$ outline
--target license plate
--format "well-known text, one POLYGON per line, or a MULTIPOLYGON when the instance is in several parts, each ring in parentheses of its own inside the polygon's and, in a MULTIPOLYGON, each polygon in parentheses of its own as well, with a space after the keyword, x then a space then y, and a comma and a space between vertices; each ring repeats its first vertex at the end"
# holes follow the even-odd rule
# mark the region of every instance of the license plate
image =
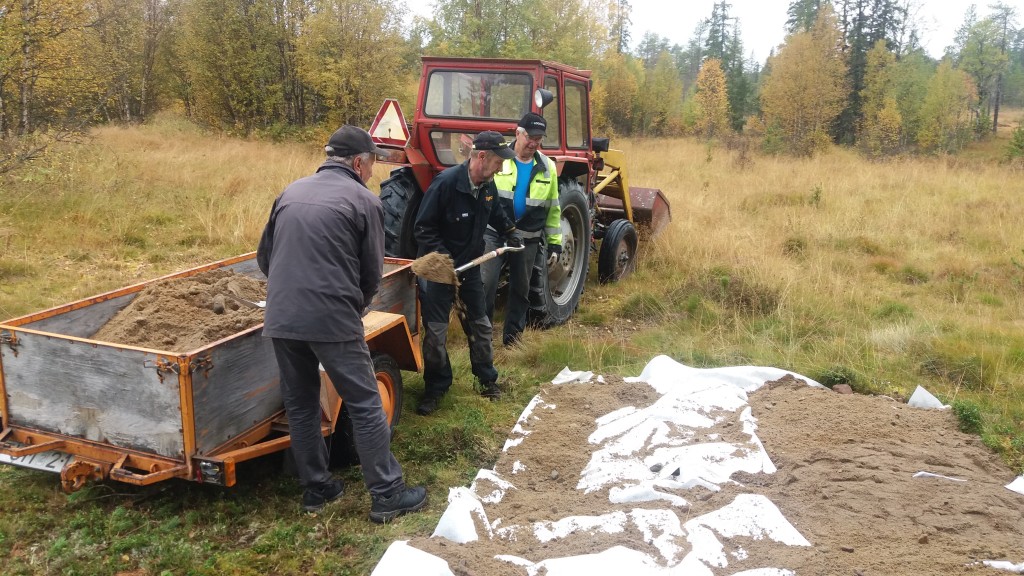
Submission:
POLYGON ((54 451, 46 451, 19 457, 12 457, 6 454, 0 453, 0 463, 5 463, 21 467, 43 471, 56 473, 60 473, 65 465, 71 460, 72 454, 54 451))

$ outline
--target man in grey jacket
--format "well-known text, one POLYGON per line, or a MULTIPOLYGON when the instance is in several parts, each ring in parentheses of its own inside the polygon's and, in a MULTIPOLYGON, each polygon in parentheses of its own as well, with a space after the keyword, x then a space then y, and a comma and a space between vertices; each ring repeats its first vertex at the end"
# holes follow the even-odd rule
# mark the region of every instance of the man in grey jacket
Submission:
POLYGON ((362 318, 382 280, 384 252, 383 211, 378 197, 366 188, 378 150, 365 130, 346 125, 334 132, 325 148, 328 157, 314 174, 291 183, 275 201, 257 250, 257 263, 269 280, 263 335, 272 338, 297 470, 304 489, 302 501, 304 510, 315 513, 344 493, 342 480, 333 479, 328 469, 329 454, 320 430, 320 364, 344 402, 353 423, 354 441, 371 501, 370 520, 381 524, 401 515, 422 508, 427 500, 424 487, 406 488, 401 468, 390 449, 390 430, 381 403, 371 358, 365 341, 362 318))

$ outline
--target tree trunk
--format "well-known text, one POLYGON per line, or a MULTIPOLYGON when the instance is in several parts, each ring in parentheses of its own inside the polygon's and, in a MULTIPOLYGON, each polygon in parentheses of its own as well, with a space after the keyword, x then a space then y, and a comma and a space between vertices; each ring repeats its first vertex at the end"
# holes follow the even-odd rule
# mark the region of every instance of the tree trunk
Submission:
POLYGON ((1000 104, 1002 92, 1001 88, 1002 84, 1002 73, 998 73, 994 89, 993 104, 993 112, 992 133, 996 134, 997 132, 1000 104))
POLYGON ((34 82, 33 61, 34 56, 33 43, 31 32, 34 21, 34 15, 35 9, 34 0, 22 0, 22 23, 23 27, 21 53, 22 58, 19 82, 19 92, 21 111, 18 134, 26 134, 32 132, 31 108, 34 82))

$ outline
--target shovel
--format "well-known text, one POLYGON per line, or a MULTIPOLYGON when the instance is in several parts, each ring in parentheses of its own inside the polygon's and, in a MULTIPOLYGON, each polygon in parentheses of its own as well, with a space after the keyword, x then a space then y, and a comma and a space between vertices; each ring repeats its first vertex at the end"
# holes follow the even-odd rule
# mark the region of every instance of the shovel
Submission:
POLYGON ((265 309, 266 305, 266 301, 263 300, 254 302, 233 295, 229 293, 224 293, 224 295, 242 305, 250 308, 257 309, 265 309))
POLYGON ((459 285, 459 274, 508 252, 515 252, 523 250, 524 246, 503 246, 491 251, 487 252, 465 264, 456 268, 449 255, 433 252, 419 258, 412 263, 412 271, 419 277, 432 282, 455 285, 459 285))

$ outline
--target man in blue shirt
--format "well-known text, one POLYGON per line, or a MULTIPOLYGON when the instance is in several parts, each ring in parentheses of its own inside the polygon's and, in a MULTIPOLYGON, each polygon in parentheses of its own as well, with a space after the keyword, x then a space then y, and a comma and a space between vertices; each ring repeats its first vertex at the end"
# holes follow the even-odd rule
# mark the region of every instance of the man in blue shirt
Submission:
MULTIPOLYGON (((503 345, 508 346, 517 342, 527 323, 531 277, 538 254, 543 258, 546 249, 546 260, 548 267, 553 266, 562 250, 561 217, 556 164, 538 150, 546 133, 546 121, 541 115, 531 112, 522 117, 517 127, 514 147, 515 157, 504 162, 501 170, 493 177, 499 193, 499 204, 514 214, 517 235, 523 242, 524 250, 507 254, 483 264, 481 268, 489 318, 493 318, 494 303, 501 267, 507 260, 509 289, 503 334, 503 345)), ((501 239, 493 229, 488 229, 484 237, 487 252, 501 246, 501 239)))

